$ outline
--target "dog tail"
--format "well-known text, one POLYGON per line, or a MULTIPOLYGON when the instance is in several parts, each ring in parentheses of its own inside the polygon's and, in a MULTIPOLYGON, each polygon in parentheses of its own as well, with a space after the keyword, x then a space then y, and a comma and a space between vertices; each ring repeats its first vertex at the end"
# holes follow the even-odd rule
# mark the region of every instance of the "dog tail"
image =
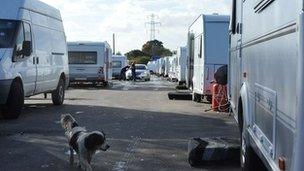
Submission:
POLYGON ((77 122, 76 121, 72 115, 68 114, 64 114, 62 115, 61 116, 61 124, 63 128, 66 132, 69 131, 71 131, 73 128, 78 126, 77 122))

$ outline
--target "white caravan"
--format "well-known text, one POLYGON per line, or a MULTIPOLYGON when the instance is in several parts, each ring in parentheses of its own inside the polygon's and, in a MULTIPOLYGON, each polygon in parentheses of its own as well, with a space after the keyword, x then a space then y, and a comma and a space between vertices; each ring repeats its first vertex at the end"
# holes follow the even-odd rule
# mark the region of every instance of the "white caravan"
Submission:
POLYGON ((123 68, 128 65, 127 61, 127 57, 126 56, 118 55, 113 55, 112 58, 112 77, 115 78, 120 78, 121 70, 123 68))
POLYGON ((168 77, 169 72, 170 68, 170 60, 168 60, 172 57, 164 57, 164 77, 168 77))
POLYGON ((69 73, 67 52, 66 39, 61 17, 60 12, 56 9, 46 4, 36 0, 1 0, 0 21, 0 107, 2 115, 7 118, 16 118, 20 115, 22 107, 24 103, 24 98, 41 93, 52 93, 52 100, 55 105, 61 105, 64 100, 65 89, 68 84, 69 73))
POLYGON ((235 117, 238 122, 242 138, 241 162, 244 169, 248 169, 254 167, 258 170, 259 163, 254 157, 258 156, 269 170, 286 170, 301 171, 304 167, 304 95, 304 23, 303 0, 292 1, 280 0, 273 0, 243 1, 233 0, 233 7, 230 31, 231 35, 229 78, 229 93, 230 101, 235 117))
POLYGON ((158 75, 160 76, 164 76, 165 72, 165 59, 163 58, 161 58, 157 60, 158 62, 158 66, 157 64, 158 68, 158 75))
POLYGON ((157 61, 149 61, 147 65, 148 68, 150 72, 151 73, 155 74, 157 71, 157 61))
POLYGON ((70 83, 86 82, 90 82, 95 85, 99 83, 106 85, 108 81, 112 79, 112 50, 110 46, 107 42, 68 42, 69 67, 70 71, 70 83))
POLYGON ((186 82, 186 76, 187 60, 187 47, 180 47, 177 52, 177 62, 178 62, 176 70, 177 79, 180 85, 185 84, 186 82))
POLYGON ((229 16, 217 15, 200 15, 189 28, 189 33, 192 37, 191 42, 194 48, 192 53, 194 61, 193 84, 193 101, 200 101, 205 95, 207 99, 210 102, 212 97, 211 90, 212 81, 214 81, 214 74, 217 69, 222 66, 228 64, 228 60, 229 34, 229 16))
POLYGON ((177 56, 171 56, 173 57, 169 57, 169 69, 168 76, 170 80, 171 81, 177 82, 175 81, 177 81, 177 74, 176 72, 178 64, 178 60, 177 56))

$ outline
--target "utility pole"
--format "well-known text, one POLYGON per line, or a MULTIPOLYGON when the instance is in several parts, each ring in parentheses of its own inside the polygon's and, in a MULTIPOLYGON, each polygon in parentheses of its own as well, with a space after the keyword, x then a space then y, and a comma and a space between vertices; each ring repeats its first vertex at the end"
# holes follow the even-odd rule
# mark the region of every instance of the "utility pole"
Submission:
POLYGON ((116 46, 115 42, 116 44, 115 39, 115 32, 113 35, 113 55, 117 54, 116 53, 115 50, 116 46))
POLYGON ((147 27, 148 25, 149 27, 148 32, 150 32, 150 41, 156 40, 155 39, 156 32, 158 32, 160 31, 156 28, 159 26, 161 26, 161 22, 158 22, 157 20, 158 18, 159 17, 153 14, 152 14, 149 16, 148 17, 150 21, 145 23, 147 27))

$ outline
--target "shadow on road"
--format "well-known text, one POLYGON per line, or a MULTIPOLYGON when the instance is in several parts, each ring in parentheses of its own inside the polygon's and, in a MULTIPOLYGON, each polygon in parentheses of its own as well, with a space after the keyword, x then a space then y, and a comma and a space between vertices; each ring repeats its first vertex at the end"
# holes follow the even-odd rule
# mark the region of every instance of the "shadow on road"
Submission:
MULTIPOLYGON (((237 137, 238 133, 237 127, 232 124, 227 124, 226 119, 219 117, 219 118, 185 114, 152 112, 119 108, 115 108, 100 106, 74 105, 52 106, 54 105, 48 104, 27 104, 22 114, 18 120, 0 120, 0 154, 1 152, 0 161, 5 164, 0 165, 0 170, 77 170, 76 166, 72 167, 68 167, 68 157, 65 153, 67 146, 63 131, 59 124, 60 114, 69 113, 73 115, 78 121, 80 125, 84 126, 89 130, 103 130, 107 135, 111 149, 105 153, 98 153, 93 160, 93 168, 96 170, 119 170, 117 169, 130 170, 192 170, 187 162, 187 143, 190 138, 195 137, 237 137)), ((225 168, 215 167, 207 170, 239 170, 238 167, 225 168)))

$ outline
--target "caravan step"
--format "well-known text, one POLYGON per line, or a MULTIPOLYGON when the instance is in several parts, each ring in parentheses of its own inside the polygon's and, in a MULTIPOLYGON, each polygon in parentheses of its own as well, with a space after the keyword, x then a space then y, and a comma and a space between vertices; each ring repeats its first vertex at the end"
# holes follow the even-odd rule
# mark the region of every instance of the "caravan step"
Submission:
POLYGON ((194 138, 189 141, 188 146, 188 160, 189 164, 193 167, 209 167, 215 165, 236 165, 240 164, 240 143, 238 138, 194 138))
POLYGON ((169 92, 168 94, 168 98, 171 100, 192 100, 192 93, 187 91, 183 92, 178 92, 179 91, 175 92, 169 92))

